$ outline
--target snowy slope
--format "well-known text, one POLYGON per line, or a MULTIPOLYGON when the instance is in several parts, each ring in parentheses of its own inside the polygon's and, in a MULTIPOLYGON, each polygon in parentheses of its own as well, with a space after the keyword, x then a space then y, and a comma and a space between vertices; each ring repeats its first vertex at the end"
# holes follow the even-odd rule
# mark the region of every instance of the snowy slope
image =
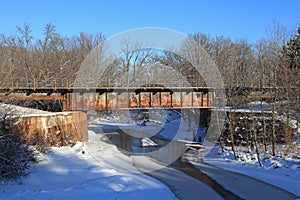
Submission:
POLYGON ((164 185, 158 181, 139 172, 133 167, 131 158, 122 154, 113 146, 100 141, 100 136, 89 131, 89 137, 92 142, 86 144, 78 142, 75 146, 71 147, 52 148, 50 153, 39 157, 40 163, 34 166, 32 173, 28 178, 24 178, 22 185, 16 185, 0 186, 0 199, 12 199, 10 200, 20 199, 97 199, 176 199, 172 192, 164 185))

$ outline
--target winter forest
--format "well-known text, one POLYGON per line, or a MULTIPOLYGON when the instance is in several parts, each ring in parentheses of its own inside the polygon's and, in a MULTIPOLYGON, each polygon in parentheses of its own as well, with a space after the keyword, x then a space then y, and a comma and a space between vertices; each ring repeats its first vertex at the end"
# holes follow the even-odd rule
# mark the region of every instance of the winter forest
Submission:
MULTIPOLYGON (((266 27, 266 33, 262 38, 254 43, 250 43, 245 38, 236 39, 228 38, 221 35, 213 36, 203 33, 190 34, 189 39, 181 51, 197 60, 197 45, 201 45, 209 54, 217 66, 222 77, 227 100, 226 113, 226 118, 223 131, 218 141, 223 152, 232 151, 235 159, 242 159, 239 155, 240 151, 253 153, 257 156, 258 162, 262 167, 262 159, 268 156, 282 157, 287 156, 300 158, 300 138, 299 134, 300 106, 300 30, 287 30, 281 23, 274 22, 266 27)), ((57 32, 54 24, 45 25, 42 38, 34 38, 29 23, 17 27, 15 32, 10 35, 0 34, 0 87, 9 87, 13 86, 26 87, 33 87, 36 81, 38 86, 45 87, 52 87, 54 80, 57 87, 62 87, 73 84, 81 64, 92 49, 102 44, 106 39, 105 35, 101 33, 93 35, 82 33, 72 36, 64 36, 57 32)), ((200 75, 195 72, 188 62, 177 55, 167 52, 157 52, 151 49, 132 51, 128 51, 130 44, 124 41, 123 56, 113 62, 111 70, 107 72, 111 76, 110 84, 117 84, 116 80, 119 74, 126 75, 130 67, 138 71, 152 63, 156 63, 171 66, 189 79, 189 83, 193 86, 205 86, 200 75)), ((2 112, 1 119, 2 127, 0 131, 0 162, 12 162, 4 156, 10 155, 17 157, 12 149, 16 148, 21 143, 11 131, 7 126, 6 122, 7 114, 2 112), (10 148, 3 148, 6 144, 10 148)), ((25 147, 19 153, 29 158, 13 166, 13 171, 1 164, 0 169, 1 180, 19 177, 28 166, 28 162, 34 159, 30 147, 25 147)), ((47 110, 62 111, 61 104, 54 102, 23 102, 22 105, 47 110)), ((136 46, 142 49, 144 45, 137 41, 136 46)), ((156 77, 155 70, 148 76, 156 77)), ((107 84, 108 80, 104 79, 102 84, 107 84)), ((100 49, 105 52, 105 44, 100 49)), ((20 106, 20 101, 14 103, 20 106)))

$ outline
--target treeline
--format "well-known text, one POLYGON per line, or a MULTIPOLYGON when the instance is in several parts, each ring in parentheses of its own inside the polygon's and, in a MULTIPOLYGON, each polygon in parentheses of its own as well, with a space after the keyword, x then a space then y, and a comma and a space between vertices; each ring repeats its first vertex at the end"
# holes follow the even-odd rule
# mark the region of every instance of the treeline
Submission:
POLYGON ((262 152, 266 155, 281 156, 289 155, 300 156, 299 135, 298 131, 300 118, 300 83, 299 79, 300 71, 300 27, 295 34, 289 34, 287 30, 280 25, 275 23, 269 28, 265 38, 260 40, 256 43, 252 44, 243 39, 234 41, 229 38, 222 37, 212 37, 202 34, 192 35, 193 39, 199 42, 206 49, 216 62, 223 79, 226 90, 228 108, 226 111, 226 116, 225 127, 220 138, 220 143, 224 152, 228 146, 233 152, 235 157, 238 158, 238 149, 246 150, 256 153, 259 164, 262 165, 260 156, 262 152))
MULTIPOLYGON (((295 36, 291 35, 284 27, 279 24, 274 23, 268 30, 265 38, 260 40, 253 44, 244 39, 233 40, 222 36, 218 36, 212 37, 206 34, 199 33, 190 35, 191 39, 195 41, 203 47, 211 55, 219 69, 226 87, 239 87, 243 86, 256 87, 277 87, 296 86, 298 83, 297 77, 299 70, 299 50, 295 41, 299 41, 299 34, 295 36)), ((76 36, 70 37, 63 36, 57 33, 54 25, 48 23, 44 28, 43 39, 34 39, 29 25, 25 24, 21 27, 17 27, 16 35, 0 35, 0 71, 1 85, 10 84, 13 79, 24 87, 33 83, 34 78, 40 82, 41 86, 45 86, 52 83, 52 80, 63 82, 67 79, 73 80, 81 64, 88 54, 98 45, 105 41, 105 36, 101 33, 94 35, 82 33, 76 36)), ((157 62, 158 59, 164 64, 170 61, 183 68, 188 64, 180 60, 180 58, 170 58, 167 54, 158 56, 155 52, 133 52, 127 51, 130 45, 124 43, 124 53, 123 64, 120 60, 116 65, 122 64, 123 71, 134 63, 129 59, 136 59, 134 64, 142 66, 144 62, 157 62)), ((187 52, 195 56, 192 52, 187 52)))
POLYGON ((220 143, 224 152, 229 146, 237 159, 238 155, 238 149, 246 149, 251 152, 256 152, 259 163, 262 165, 260 157, 261 153, 280 156, 291 155, 300 156, 299 135, 298 131, 300 118, 300 83, 299 79, 300 71, 300 27, 295 34, 291 34, 283 27, 279 24, 274 23, 272 26, 268 27, 266 37, 252 44, 243 39, 233 41, 229 38, 222 37, 212 37, 202 34, 191 35, 194 40, 198 41, 209 53, 216 63, 222 76, 226 90, 228 108, 226 114, 225 128, 220 138, 220 143))
POLYGON ((95 35, 92 35, 81 33, 77 36, 71 37, 66 37, 57 33, 54 25, 48 24, 45 26, 42 39, 34 39, 29 25, 25 24, 23 27, 17 27, 16 35, 8 35, 0 34, 0 72, 1 86, 11 86, 12 82, 13 81, 21 86, 33 86, 34 79, 38 81, 39 87, 52 86, 52 81, 57 80, 59 85, 65 85, 68 78, 72 81, 82 62, 92 49, 104 40, 104 36, 100 33, 95 35))

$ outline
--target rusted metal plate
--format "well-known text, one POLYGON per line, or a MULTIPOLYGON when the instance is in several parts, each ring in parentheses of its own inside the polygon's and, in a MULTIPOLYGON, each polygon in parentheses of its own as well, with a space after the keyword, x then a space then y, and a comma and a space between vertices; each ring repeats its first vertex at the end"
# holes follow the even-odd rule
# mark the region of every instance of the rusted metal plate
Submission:
POLYGON ((174 93, 166 92, 141 92, 137 93, 133 92, 125 92, 121 93, 113 92, 106 92, 101 94, 93 93, 84 93, 86 94, 75 93, 69 94, 69 99, 71 99, 69 110, 111 110, 134 109, 142 109, 173 108, 208 108, 212 107, 212 95, 209 95, 209 92, 206 93, 202 92, 178 92, 174 93))

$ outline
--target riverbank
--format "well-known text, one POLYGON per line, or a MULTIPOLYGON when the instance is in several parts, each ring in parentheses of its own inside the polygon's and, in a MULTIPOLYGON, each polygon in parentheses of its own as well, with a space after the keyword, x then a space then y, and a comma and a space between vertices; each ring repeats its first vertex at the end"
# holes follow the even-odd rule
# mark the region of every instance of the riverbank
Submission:
POLYGON ((0 199, 6 200, 33 199, 39 200, 54 199, 70 199, 74 200, 78 199, 103 199, 107 200, 120 199, 176 199, 175 195, 170 191, 168 187, 155 179, 138 172, 135 167, 133 167, 131 158, 120 153, 114 145, 108 144, 99 139, 103 136, 89 130, 89 142, 86 144, 79 141, 74 147, 51 147, 49 153, 45 154, 39 154, 38 159, 40 162, 32 166, 30 176, 23 178, 23 184, 0 185, 0 199))

